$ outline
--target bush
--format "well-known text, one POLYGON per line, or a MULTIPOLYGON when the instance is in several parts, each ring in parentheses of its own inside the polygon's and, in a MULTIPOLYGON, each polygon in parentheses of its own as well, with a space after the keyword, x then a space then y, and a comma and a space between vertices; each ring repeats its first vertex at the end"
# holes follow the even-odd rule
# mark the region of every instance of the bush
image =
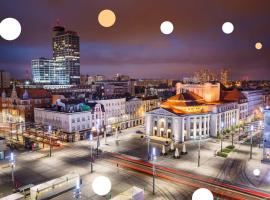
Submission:
POLYGON ((225 148, 232 150, 236 147, 235 146, 231 145, 230 145, 225 148))
POLYGON ((228 155, 228 154, 224 152, 220 152, 220 150, 217 154, 218 156, 226 158, 228 155))
POLYGON ((231 152, 231 149, 224 148, 223 150, 222 148, 222 152, 226 153, 227 154, 231 152))

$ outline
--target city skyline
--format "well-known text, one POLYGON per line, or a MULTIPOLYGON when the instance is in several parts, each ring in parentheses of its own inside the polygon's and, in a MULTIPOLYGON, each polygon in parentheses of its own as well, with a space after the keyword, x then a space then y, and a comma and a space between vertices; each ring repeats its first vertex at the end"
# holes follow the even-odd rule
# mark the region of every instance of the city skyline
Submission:
POLYGON ((16 1, 18 7, 12 7, 9 1, 3 1, 0 9, 1 20, 6 17, 13 17, 18 19, 22 26, 22 35, 16 40, 11 42, 0 40, 1 53, 0 58, 0 68, 9 71, 17 78, 24 78, 23 74, 27 69, 30 75, 31 68, 31 60, 42 56, 52 58, 51 45, 52 28, 58 19, 60 20, 60 24, 71 30, 77 31, 81 39, 81 74, 100 74, 109 75, 118 73, 130 75, 135 78, 167 78, 180 79, 185 76, 191 76, 193 72, 202 68, 208 68, 214 71, 218 71, 223 68, 230 69, 233 80, 245 77, 251 79, 270 79, 269 74, 266 73, 270 64, 270 60, 267 56, 270 42, 267 36, 270 34, 270 16, 267 9, 269 2, 263 1, 256 3, 241 1, 224 1, 217 3, 209 0, 206 4, 173 1, 170 3, 159 1, 138 2, 132 1, 128 3, 120 2, 109 2, 101 1, 97 2, 71 1, 59 1, 52 3, 48 1, 27 3, 16 1), (116 22, 114 26, 109 28, 103 28, 98 24, 97 15, 104 8, 112 9, 116 15, 116 22), (174 32, 170 35, 164 35, 159 31, 160 23, 166 20, 171 21, 174 25, 174 32), (235 27, 234 33, 228 35, 224 34, 221 29, 222 24, 227 21, 231 21, 235 27), (263 46, 262 50, 256 50, 254 46, 256 42, 262 42, 263 46), (40 11, 36 13, 27 11, 32 8, 40 11))

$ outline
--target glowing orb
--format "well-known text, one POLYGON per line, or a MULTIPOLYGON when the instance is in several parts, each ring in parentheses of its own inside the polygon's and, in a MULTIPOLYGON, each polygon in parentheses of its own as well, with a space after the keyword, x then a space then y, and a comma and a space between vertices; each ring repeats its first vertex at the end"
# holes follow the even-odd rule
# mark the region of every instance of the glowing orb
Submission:
POLYGON ((198 189, 194 192, 192 196, 192 200, 212 200, 214 199, 213 195, 211 191, 205 188, 202 188, 198 189))
POLYGON ((254 176, 260 176, 260 172, 261 173, 259 169, 254 169, 253 172, 254 176))
POLYGON ((21 26, 19 22, 16 19, 12 18, 7 18, 3 20, 2 20, 0 24, 0 36, 4 39, 9 41, 17 39, 21 33, 21 26))
POLYGON ((114 25, 116 20, 116 16, 114 12, 110 10, 106 9, 107 10, 103 10, 99 13, 98 18, 98 20, 101 26, 106 27, 110 27, 114 25))
POLYGON ((161 22, 160 29, 162 33, 167 35, 172 33, 174 29, 174 28, 173 24, 169 21, 164 21, 162 24, 161 22))
POLYGON ((258 50, 262 49, 262 43, 258 42, 255 44, 255 48, 258 50))
POLYGON ((92 188, 95 194, 96 194, 100 196, 104 196, 110 192, 111 188, 111 183, 110 179, 104 176, 100 176, 95 178, 92 184, 92 188))
POLYGON ((222 31, 226 34, 231 34, 234 30, 234 25, 230 22, 225 22, 222 26, 222 31))

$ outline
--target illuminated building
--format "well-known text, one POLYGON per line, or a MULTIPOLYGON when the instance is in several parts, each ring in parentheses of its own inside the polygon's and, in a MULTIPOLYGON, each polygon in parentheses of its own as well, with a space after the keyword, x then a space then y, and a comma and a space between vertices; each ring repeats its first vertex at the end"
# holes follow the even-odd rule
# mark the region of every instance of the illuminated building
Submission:
POLYGON ((267 107, 264 111, 264 126, 263 143, 263 161, 270 162, 270 109, 268 108, 267 107))
POLYGON ((84 103, 79 101, 73 100, 74 101, 68 100, 62 100, 58 99, 51 109, 43 108, 35 108, 34 113, 35 111, 35 122, 44 125, 50 125, 54 128, 58 129, 65 133, 65 141, 73 141, 88 138, 90 133, 95 129, 95 135, 98 130, 100 133, 104 132, 105 124, 105 110, 103 105, 95 102, 91 103, 84 103))
POLYGON ((231 91, 224 91, 222 92, 223 98, 224 100, 229 101, 236 101, 238 102, 239 116, 239 121, 242 122, 246 121, 248 116, 248 100, 244 94, 236 89, 235 89, 231 91))
POLYGON ((32 69, 33 79, 34 83, 58 85, 66 85, 70 83, 68 71, 63 62, 60 61, 60 62, 53 59, 41 58, 33 60, 32 61, 32 69))
POLYGON ((2 70, 0 72, 0 87, 1 89, 5 88, 9 88, 10 86, 10 73, 2 70))
POLYGON ((251 120, 256 117, 256 113, 259 113, 262 107, 264 107, 264 97, 263 90, 245 90, 241 92, 246 96, 248 103, 248 115, 250 119, 251 120))
POLYGON ((206 83, 211 81, 215 81, 216 79, 215 74, 209 70, 207 69, 203 69, 201 70, 197 71, 199 72, 195 72, 195 76, 193 78, 194 81, 198 81, 200 83, 206 83))
POLYGON ((135 97, 127 100, 126 103, 126 114, 127 118, 126 123, 126 128, 137 126, 143 124, 144 124, 145 118, 145 113, 149 111, 158 107, 159 107, 160 103, 160 100, 156 97, 158 96, 148 96, 150 97, 139 98, 135 97))
POLYGON ((229 82, 229 70, 225 69, 222 69, 220 73, 220 81, 224 86, 228 86, 229 82))
POLYGON ((160 137, 169 138, 177 142, 199 138, 207 138, 211 136, 216 137, 218 133, 239 123, 239 110, 237 101, 231 101, 221 100, 220 95, 220 88, 219 84, 212 84, 208 83, 202 84, 188 84, 186 85, 178 83, 176 86, 176 95, 167 99, 160 107, 146 113, 146 134, 160 137))
POLYGON ((77 32, 65 30, 65 28, 61 26, 58 25, 53 28, 53 59, 59 62, 59 61, 62 62, 65 67, 70 78, 69 84, 79 84, 80 82, 80 43, 79 36, 77 32))
POLYGON ((41 58, 32 60, 32 69, 33 81, 35 84, 60 85, 65 85, 80 84, 80 44, 79 37, 77 33, 73 31, 68 31, 63 27, 58 25, 53 28, 52 48, 53 47, 53 59, 41 58))

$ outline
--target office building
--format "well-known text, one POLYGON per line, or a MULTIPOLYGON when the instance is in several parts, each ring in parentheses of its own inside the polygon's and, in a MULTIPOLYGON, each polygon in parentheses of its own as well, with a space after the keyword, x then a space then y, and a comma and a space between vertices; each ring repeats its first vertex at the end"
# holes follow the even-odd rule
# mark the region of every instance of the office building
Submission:
POLYGON ((10 73, 2 70, 0 72, 0 89, 9 88, 10 86, 10 73))
POLYGON ((220 84, 221 82, 224 86, 228 86, 229 84, 229 70, 225 69, 222 69, 220 73, 220 84))
POLYGON ((76 32, 72 31, 65 30, 65 28, 58 25, 53 28, 52 48, 53 47, 53 59, 41 58, 32 60, 32 71, 33 81, 35 84, 52 85, 71 85, 80 83, 80 43, 78 34, 76 32))
POLYGON ((65 30, 65 28, 61 26, 58 25, 53 28, 53 36, 52 40, 53 52, 53 58, 54 60, 62 62, 66 69, 69 75, 70 79, 69 83, 72 84, 79 84, 80 82, 80 43, 79 36, 77 32, 65 30))

